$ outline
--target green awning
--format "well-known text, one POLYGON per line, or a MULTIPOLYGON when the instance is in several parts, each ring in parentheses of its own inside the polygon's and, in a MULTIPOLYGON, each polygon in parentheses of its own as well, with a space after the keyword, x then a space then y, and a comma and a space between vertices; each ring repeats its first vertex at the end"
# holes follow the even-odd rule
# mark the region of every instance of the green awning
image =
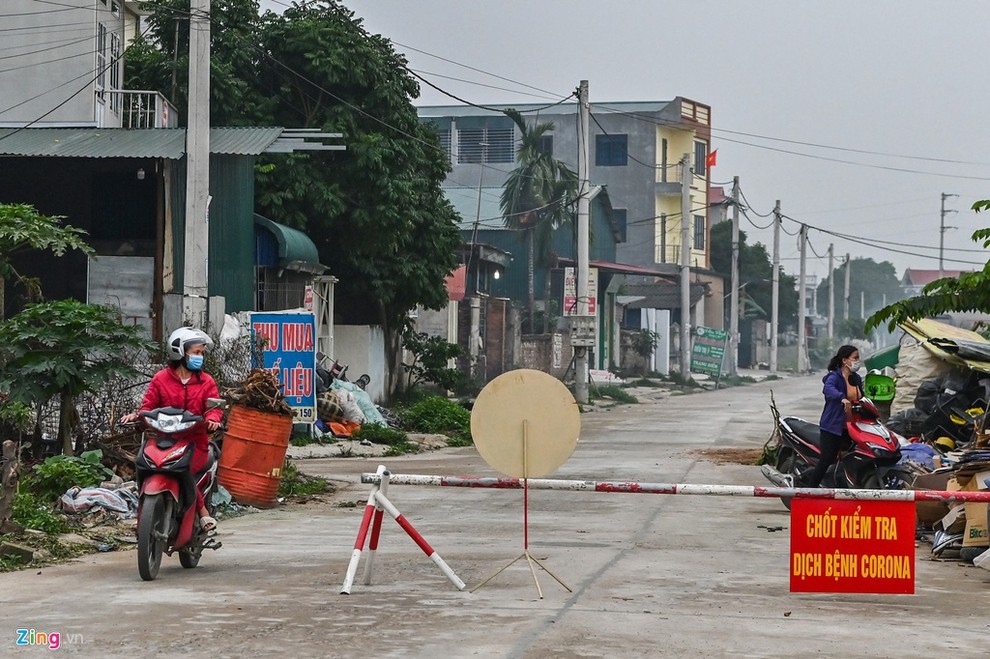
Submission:
POLYGON ((328 268, 320 263, 317 247, 305 233, 270 220, 255 213, 254 220, 256 225, 270 232, 275 238, 278 244, 278 252, 279 266, 282 268, 318 274, 324 273, 328 268))

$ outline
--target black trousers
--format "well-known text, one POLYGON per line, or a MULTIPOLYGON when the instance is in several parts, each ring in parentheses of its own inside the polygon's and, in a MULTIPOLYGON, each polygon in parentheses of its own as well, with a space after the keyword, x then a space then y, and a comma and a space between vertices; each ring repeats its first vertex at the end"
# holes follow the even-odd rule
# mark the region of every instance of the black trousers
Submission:
POLYGON ((840 435, 821 429, 820 432, 820 439, 821 453, 818 462, 814 468, 804 476, 802 485, 806 487, 818 487, 830 466, 836 462, 841 448, 847 440, 845 433, 840 435))

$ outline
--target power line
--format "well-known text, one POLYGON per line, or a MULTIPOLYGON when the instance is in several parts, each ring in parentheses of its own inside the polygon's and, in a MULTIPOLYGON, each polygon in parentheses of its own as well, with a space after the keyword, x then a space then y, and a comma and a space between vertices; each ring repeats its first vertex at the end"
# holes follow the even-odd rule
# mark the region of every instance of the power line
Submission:
MULTIPOLYGON (((886 165, 866 163, 801 152, 724 137, 718 139, 728 142, 765 150, 830 162, 896 172, 918 174, 963 180, 989 181, 990 177, 985 177, 948 174, 936 172, 930 172, 886 165)), ((602 105, 597 105, 602 109, 656 125, 672 127, 680 127, 679 123, 669 120, 663 120, 636 113, 621 110, 602 105)), ((956 164, 970 164, 963 161, 956 161, 928 158, 940 162, 950 162, 956 164)), ((723 129, 711 128, 712 133, 727 132, 723 129)), ((885 155, 877 152, 871 155, 885 155)))
POLYGON ((446 79, 492 89, 531 96, 538 98, 550 100, 550 97, 524 92, 520 92, 506 88, 456 77, 418 69, 409 69, 410 73, 414 71, 418 73, 446 79))

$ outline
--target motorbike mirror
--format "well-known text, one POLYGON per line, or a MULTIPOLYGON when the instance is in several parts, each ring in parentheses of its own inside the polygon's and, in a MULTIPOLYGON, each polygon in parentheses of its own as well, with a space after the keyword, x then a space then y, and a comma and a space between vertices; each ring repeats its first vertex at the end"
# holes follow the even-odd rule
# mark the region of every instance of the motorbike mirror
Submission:
POLYGON ((221 408, 225 407, 227 403, 225 399, 219 398, 208 398, 206 407, 208 411, 209 410, 221 408))

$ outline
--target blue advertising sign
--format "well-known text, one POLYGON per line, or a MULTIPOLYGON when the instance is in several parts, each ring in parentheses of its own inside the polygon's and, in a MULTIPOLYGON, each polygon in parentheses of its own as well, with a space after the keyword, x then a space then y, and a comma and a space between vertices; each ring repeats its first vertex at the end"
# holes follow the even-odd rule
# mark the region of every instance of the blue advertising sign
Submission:
POLYGON ((292 409, 295 423, 314 423, 316 418, 315 385, 314 381, 315 359, 315 316, 311 313, 251 313, 251 328, 252 336, 263 361, 260 365, 255 362, 254 367, 262 367, 273 371, 279 379, 286 401, 292 409))

